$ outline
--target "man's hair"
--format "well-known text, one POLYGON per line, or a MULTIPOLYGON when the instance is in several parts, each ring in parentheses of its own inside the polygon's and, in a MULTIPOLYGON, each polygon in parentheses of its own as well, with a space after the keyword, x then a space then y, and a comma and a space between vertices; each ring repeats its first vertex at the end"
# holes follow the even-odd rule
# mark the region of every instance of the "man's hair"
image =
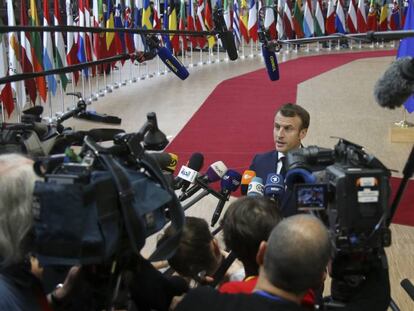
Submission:
POLYGON ((267 249, 265 253, 263 266, 266 277, 273 285, 283 290, 297 294, 301 294, 310 288, 314 288, 320 285, 322 277, 331 256, 331 244, 328 231, 319 219, 313 216, 307 215, 297 215, 285 219, 278 224, 272 232, 269 239, 267 249))
MULTIPOLYGON (((193 278, 197 277, 197 274, 203 271, 208 273, 211 272, 217 268, 217 260, 211 246, 211 242, 214 238, 210 230, 207 222, 203 218, 189 217, 185 217, 185 223, 178 247, 177 248, 175 253, 168 261, 171 267, 178 273, 183 276, 193 278)), ((165 231, 162 237, 158 242, 159 243, 174 234, 174 228, 170 225, 165 231)))
POLYGON ((238 259, 242 261, 245 266, 255 267, 258 275, 258 265, 256 261, 256 254, 262 241, 267 241, 271 232, 276 225, 281 221, 282 217, 278 207, 276 203, 267 198, 246 197, 242 197, 231 204, 228 208, 221 223, 223 228, 223 235, 225 244, 227 248, 234 252, 238 259))
POLYGON ((299 105, 291 103, 285 103, 276 113, 280 112, 282 116, 287 117, 293 117, 298 116, 301 120, 301 126, 300 130, 309 128, 310 122, 310 116, 308 112, 304 108, 299 105))
POLYGON ((36 178, 31 160, 19 154, 4 154, 0 156, 0 266, 4 267, 22 261, 27 250, 23 242, 32 225, 32 198, 34 186, 36 178))

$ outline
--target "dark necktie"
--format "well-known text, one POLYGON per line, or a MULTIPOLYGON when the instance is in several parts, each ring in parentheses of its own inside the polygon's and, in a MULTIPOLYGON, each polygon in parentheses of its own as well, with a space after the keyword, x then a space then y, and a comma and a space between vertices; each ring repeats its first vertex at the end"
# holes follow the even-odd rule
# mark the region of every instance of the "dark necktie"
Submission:
POLYGON ((286 174, 286 157, 284 156, 279 159, 279 160, 282 164, 281 169, 279 174, 283 176, 284 178, 286 174))

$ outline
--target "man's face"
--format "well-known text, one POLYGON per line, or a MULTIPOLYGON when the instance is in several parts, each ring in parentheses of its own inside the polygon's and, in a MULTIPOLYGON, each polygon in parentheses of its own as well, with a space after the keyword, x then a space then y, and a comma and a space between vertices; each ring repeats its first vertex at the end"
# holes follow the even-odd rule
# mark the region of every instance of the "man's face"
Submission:
POLYGON ((306 135, 308 129, 301 129, 302 122, 299 116, 289 117, 285 117, 279 112, 275 115, 273 135, 276 149, 279 152, 285 153, 289 151, 300 147, 301 141, 306 135))

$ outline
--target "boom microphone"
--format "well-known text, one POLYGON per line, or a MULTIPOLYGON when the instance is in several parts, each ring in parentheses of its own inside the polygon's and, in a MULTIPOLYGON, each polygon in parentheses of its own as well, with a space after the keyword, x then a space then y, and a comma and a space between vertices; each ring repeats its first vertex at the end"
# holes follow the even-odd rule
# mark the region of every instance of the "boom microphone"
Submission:
POLYGON ((253 178, 256 176, 256 172, 252 170, 245 170, 242 176, 241 185, 240 190, 241 188, 241 193, 242 195, 246 195, 248 190, 248 187, 253 178))
POLYGON ((279 68, 277 60, 277 57, 274 51, 270 51, 266 45, 262 43, 262 53, 267 71, 269 77, 271 81, 275 81, 279 80, 279 68))
POLYGON ((264 196, 272 198, 276 201, 280 201, 280 200, 284 195, 285 191, 285 187, 283 177, 282 175, 278 174, 270 173, 272 174, 268 174, 265 186, 264 187, 264 196))
POLYGON ((229 197, 232 191, 233 192, 237 190, 237 189, 240 185, 242 177, 238 172, 230 169, 226 172, 221 180, 221 193, 224 197, 225 198, 219 200, 218 204, 213 214, 211 222, 211 226, 213 227, 217 222, 220 217, 226 201, 228 201, 229 197))
POLYGON ((157 47, 157 53, 160 58, 167 67, 178 77, 182 80, 184 80, 189 76, 189 72, 188 71, 180 61, 175 57, 173 55, 170 51, 170 50, 165 47, 157 47))
POLYGON ((218 35, 228 55, 229 59, 233 61, 237 59, 238 57, 237 49, 235 43, 233 32, 228 30, 225 22, 223 13, 223 9, 216 9, 213 14, 215 27, 218 32, 218 35))
POLYGON ((404 57, 393 62, 383 75, 376 83, 374 89, 374 96, 379 105, 390 109, 394 109, 403 105, 408 98, 414 93, 414 59, 410 57, 404 57))

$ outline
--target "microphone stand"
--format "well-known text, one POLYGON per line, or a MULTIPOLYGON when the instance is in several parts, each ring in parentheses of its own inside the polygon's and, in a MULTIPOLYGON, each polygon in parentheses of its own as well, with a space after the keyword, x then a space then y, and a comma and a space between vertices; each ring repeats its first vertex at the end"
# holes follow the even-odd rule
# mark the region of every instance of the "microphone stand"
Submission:
POLYGON ((225 200, 225 197, 220 193, 209 187, 207 186, 209 185, 203 182, 198 178, 196 178, 195 181, 200 187, 204 189, 204 191, 199 194, 189 202, 187 204, 183 205, 183 210, 185 211, 203 198, 209 194, 211 194, 220 200, 225 200))

